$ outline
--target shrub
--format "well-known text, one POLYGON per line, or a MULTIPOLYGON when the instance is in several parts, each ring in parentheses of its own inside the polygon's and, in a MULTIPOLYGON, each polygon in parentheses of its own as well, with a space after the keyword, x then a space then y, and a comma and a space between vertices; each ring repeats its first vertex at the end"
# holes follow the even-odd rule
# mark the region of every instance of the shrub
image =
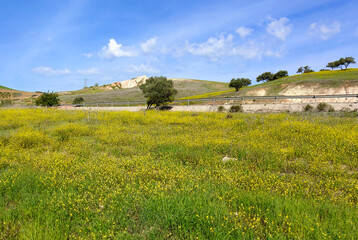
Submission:
POLYGON ((155 108, 159 110, 162 111, 170 110, 174 107, 166 105, 165 105, 163 106, 159 106, 155 108))
POLYGON ((225 107, 223 106, 219 106, 217 110, 218 112, 222 112, 225 111, 225 107))
POLYGON ((243 109, 241 105, 235 105, 231 106, 231 107, 229 111, 230 112, 232 113, 241 112, 243 111, 243 109))
POLYGON ((309 104, 307 104, 304 108, 305 113, 306 112, 311 111, 313 110, 313 106, 309 104))
POLYGON ((36 99, 35 104, 38 106, 58 106, 60 104, 60 100, 57 93, 51 92, 47 92, 49 93, 44 93, 39 97, 36 99))
POLYGON ((330 105, 326 103, 319 103, 317 106, 317 110, 320 112, 325 112, 329 111, 330 112, 334 111, 334 108, 330 105))
POLYGON ((0 107, 7 106, 13 105, 12 104, 12 100, 10 99, 3 99, 5 100, 1 100, 0 103, 0 107))
POLYGON ((73 104, 80 104, 85 101, 84 100, 82 97, 76 97, 73 102, 73 104))
POLYGON ((228 113, 226 117, 228 119, 233 118, 233 115, 229 113, 228 113))

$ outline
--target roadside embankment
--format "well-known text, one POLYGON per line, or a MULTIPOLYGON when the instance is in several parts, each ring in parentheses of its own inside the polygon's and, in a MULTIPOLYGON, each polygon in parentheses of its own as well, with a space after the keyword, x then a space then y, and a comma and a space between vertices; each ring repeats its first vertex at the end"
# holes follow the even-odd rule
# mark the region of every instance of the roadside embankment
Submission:
MULTIPOLYGON (((302 111, 307 104, 301 104, 294 103, 290 104, 246 104, 242 105, 243 111, 246 112, 288 112, 298 112, 302 111)), ((225 110, 229 110, 232 105, 193 105, 189 106, 173 106, 169 111, 178 111, 201 112, 216 112, 220 106, 224 106, 225 110)), ((129 111, 134 112, 143 111, 147 110, 145 106, 134 106, 132 107, 71 107, 61 108, 59 109, 81 110, 104 111, 129 111)), ((328 103, 333 107, 335 111, 339 111, 343 110, 352 111, 358 109, 358 103, 328 103)), ((311 106, 315 108, 317 107, 318 103, 312 103, 311 106)))

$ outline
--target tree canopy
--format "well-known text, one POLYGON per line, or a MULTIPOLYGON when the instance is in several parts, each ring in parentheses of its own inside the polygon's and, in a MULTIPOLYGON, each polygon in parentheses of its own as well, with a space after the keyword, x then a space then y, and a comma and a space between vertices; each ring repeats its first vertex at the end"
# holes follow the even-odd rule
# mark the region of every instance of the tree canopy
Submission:
POLYGON ((48 93, 44 93, 36 99, 35 104, 38 106, 58 106, 60 104, 60 100, 58 95, 57 93, 49 92, 48 93))
POLYGON ((233 78, 230 82, 229 87, 234 87, 237 92, 240 88, 248 86, 251 84, 251 80, 247 78, 233 78))
POLYGON ((310 68, 312 67, 306 66, 298 68, 297 73, 308 73, 313 72, 315 71, 310 68))
POLYGON ((350 64, 354 64, 356 63, 354 58, 352 57, 344 57, 346 58, 341 58, 338 60, 331 62, 330 62, 325 66, 331 68, 333 70, 334 68, 338 68, 338 67, 342 69, 342 70, 346 70, 350 64))
POLYGON ((288 72, 285 70, 282 70, 278 71, 278 72, 274 74, 273 79, 274 80, 281 78, 286 77, 288 76, 288 72))
POLYGON ((159 106, 164 105, 170 102, 174 101, 174 97, 177 93, 177 90, 174 89, 174 84, 172 80, 168 80, 166 77, 162 76, 153 76, 155 77, 151 77, 143 84, 139 85, 139 87, 142 91, 144 95, 147 100, 147 107, 149 108, 154 105, 159 106))
POLYGON ((272 81, 280 78, 288 76, 288 72, 285 70, 281 70, 274 74, 270 72, 265 72, 260 75, 256 78, 257 82, 263 81, 264 82, 272 81))
POLYGON ((256 78, 257 82, 263 81, 264 82, 272 81, 274 76, 275 75, 270 72, 265 72, 263 73, 256 78))

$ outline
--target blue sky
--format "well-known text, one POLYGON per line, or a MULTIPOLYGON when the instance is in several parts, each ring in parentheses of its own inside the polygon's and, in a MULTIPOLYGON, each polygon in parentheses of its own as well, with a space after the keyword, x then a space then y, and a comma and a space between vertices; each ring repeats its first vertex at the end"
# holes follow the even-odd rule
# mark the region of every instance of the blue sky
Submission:
POLYGON ((142 75, 152 76, 161 75, 174 78, 189 78, 227 82, 234 77, 247 77, 253 80, 262 72, 269 71, 288 70, 290 75, 294 75, 298 67, 308 65, 317 70, 324 68, 327 62, 343 57, 352 56, 358 59, 358 0, 338 1, 326 1, 322 0, 310 1, 269 1, 185 0, 141 0, 116 0, 96 1, 92 0, 52 1, 48 0, 18 1, 0 0, 0 84, 11 88, 30 91, 56 91, 82 89, 86 78, 89 85, 102 84, 125 80, 142 75))

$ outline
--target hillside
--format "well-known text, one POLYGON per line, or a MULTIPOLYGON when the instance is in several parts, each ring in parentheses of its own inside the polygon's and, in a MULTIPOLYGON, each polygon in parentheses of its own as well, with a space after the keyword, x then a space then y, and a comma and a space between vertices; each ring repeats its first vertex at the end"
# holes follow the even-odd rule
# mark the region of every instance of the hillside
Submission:
POLYGON ((28 92, 16 90, 0 85, 0 99, 9 99, 13 100, 22 99, 26 99, 39 96, 41 93, 28 92))
POLYGON ((0 85, 0 90, 13 90, 13 89, 0 85))
POLYGON ((358 93, 358 68, 354 69, 329 71, 316 72, 296 75, 290 76, 273 81, 255 85, 242 89, 238 92, 230 92, 217 95, 217 97, 226 97, 249 96, 263 96, 292 95, 323 95, 346 94, 354 94, 358 93))
MULTIPOLYGON (((144 101, 145 99, 139 87, 130 88, 114 89, 109 89, 106 87, 91 87, 89 88, 83 89, 76 91, 72 91, 64 92, 60 93, 60 98, 62 102, 70 103, 77 97, 83 97, 86 102, 109 102, 132 101, 144 101)), ((176 96, 177 99, 195 95, 199 95, 211 93, 215 92, 226 91, 230 90, 228 83, 222 82, 216 82, 203 80, 187 79, 180 79, 176 78, 171 80, 175 81, 174 82, 174 87, 178 90, 178 94, 176 96)))

